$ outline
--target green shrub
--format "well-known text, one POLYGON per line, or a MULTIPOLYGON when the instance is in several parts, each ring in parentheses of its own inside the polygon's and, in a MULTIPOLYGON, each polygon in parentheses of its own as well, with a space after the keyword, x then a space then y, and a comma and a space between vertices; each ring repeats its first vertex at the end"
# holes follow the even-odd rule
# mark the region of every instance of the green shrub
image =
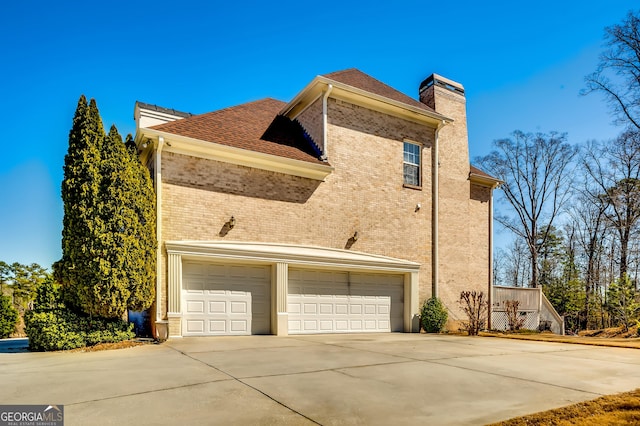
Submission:
POLYGON ((51 278, 45 281, 37 288, 35 297, 33 310, 37 312, 47 312, 59 309, 64 308, 61 286, 53 282, 51 278))
POLYGON ((5 338, 14 332, 17 320, 18 320, 18 313, 12 305, 10 298, 6 296, 0 295, 0 338, 5 338))
POLYGON ((99 317, 89 317, 83 314, 73 312, 64 306, 59 286, 53 283, 49 283, 39 287, 33 311, 28 311, 25 316, 25 330, 29 340, 29 349, 37 351, 67 350, 87 346, 91 346, 101 343, 112 343, 134 338, 133 325, 120 319, 107 319, 99 317))
POLYGON ((448 318, 448 314, 446 309, 442 303, 438 298, 430 298, 424 302, 421 310, 420 319, 422 328, 428 333, 438 333, 443 330, 448 318))
POLYGON ((85 346, 85 340, 83 335, 74 329, 73 318, 73 313, 61 311, 49 312, 41 312, 29 311, 25 316, 25 331, 29 338, 29 349, 38 351, 67 350, 85 346))

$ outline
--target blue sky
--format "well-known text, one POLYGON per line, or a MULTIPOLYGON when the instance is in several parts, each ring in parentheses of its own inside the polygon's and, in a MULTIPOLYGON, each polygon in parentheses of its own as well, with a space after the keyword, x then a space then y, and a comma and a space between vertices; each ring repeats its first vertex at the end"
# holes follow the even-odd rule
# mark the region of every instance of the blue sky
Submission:
POLYGON ((584 85, 584 76, 594 71, 601 48, 604 27, 620 22, 635 2, 611 0, 607 2, 540 0, 533 2, 496 1, 447 3, 426 1, 370 2, 329 0, 324 2, 194 1, 180 3, 163 1, 53 2, 26 0, 5 2, 0 18, 0 38, 3 48, 0 69, 0 113, 2 128, 2 154, 0 160, 0 261, 28 263, 35 262, 48 267, 61 256, 62 209, 60 188, 67 138, 78 97, 82 94, 96 99, 106 127, 115 124, 123 135, 134 132, 133 109, 136 100, 195 113, 201 113, 266 97, 288 101, 316 75, 355 67, 415 98, 419 82, 434 72, 462 83, 466 88, 471 157, 488 154, 493 140, 506 137, 514 130, 568 132, 570 143, 581 144, 590 139, 609 139, 618 133, 600 95, 578 96, 584 85))

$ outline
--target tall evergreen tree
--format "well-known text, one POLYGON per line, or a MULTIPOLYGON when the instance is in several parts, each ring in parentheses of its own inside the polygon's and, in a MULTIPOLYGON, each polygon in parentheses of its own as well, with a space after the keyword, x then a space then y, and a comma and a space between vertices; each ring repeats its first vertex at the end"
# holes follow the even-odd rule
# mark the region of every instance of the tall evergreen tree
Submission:
POLYGON ((156 200, 153 185, 149 171, 140 161, 137 149, 132 137, 128 134, 126 145, 130 166, 131 177, 129 181, 134 183, 129 194, 129 206, 134 209, 133 216, 135 220, 131 222, 128 233, 131 246, 128 251, 136 255, 128 258, 127 268, 131 285, 128 305, 131 310, 143 310, 149 308, 155 298, 156 254, 157 245, 156 238, 156 200))
POLYGON ((86 107, 86 99, 81 96, 70 136, 69 151, 65 160, 65 179, 63 183, 63 200, 65 204, 65 214, 63 236, 63 259, 56 264, 56 275, 64 285, 65 300, 88 314, 106 317, 122 317, 128 309, 142 310, 150 306, 154 298, 155 258, 155 200, 149 174, 123 142, 115 126, 111 127, 109 134, 105 136, 98 110, 94 99, 86 107))
POLYGON ((65 300, 72 308, 92 312, 89 303, 92 285, 96 280, 96 273, 98 269, 100 256, 95 247, 95 236, 102 227, 97 214, 100 188, 100 151, 104 142, 104 132, 94 99, 88 104, 83 94, 79 99, 69 137, 69 146, 64 165, 64 178, 62 184, 62 196, 64 208, 62 239, 62 259, 54 265, 56 277, 63 283, 65 300))

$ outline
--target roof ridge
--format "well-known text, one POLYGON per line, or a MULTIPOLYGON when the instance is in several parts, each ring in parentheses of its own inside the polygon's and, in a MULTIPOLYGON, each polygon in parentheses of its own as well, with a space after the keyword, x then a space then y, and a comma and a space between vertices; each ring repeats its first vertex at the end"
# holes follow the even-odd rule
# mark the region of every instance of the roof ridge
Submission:
POLYGON ((184 117, 188 117, 196 115, 189 112, 183 112, 172 108, 168 108, 153 104, 145 103, 140 101, 136 101, 136 103, 139 107, 169 114, 184 117))
MULTIPOLYGON (((220 114, 225 112, 248 107, 252 105, 263 103, 266 101, 275 102, 285 105, 285 102, 269 97, 265 98, 259 99, 252 101, 247 102, 240 104, 232 105, 219 109, 199 114, 192 114, 189 116, 184 118, 183 120, 193 119, 207 116, 220 114)), ((163 123, 151 127, 154 128, 160 126, 162 126, 167 123, 163 123)))
POLYGON ((433 108, 406 94, 384 82, 356 68, 352 68, 322 75, 322 77, 380 96, 411 106, 420 108, 432 112, 436 112, 433 108))

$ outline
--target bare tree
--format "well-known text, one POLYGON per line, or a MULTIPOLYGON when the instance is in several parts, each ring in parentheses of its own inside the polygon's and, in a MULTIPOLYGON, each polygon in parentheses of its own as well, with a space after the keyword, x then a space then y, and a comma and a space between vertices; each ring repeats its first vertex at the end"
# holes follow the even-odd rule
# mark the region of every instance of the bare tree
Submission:
POLYGON ((614 140, 606 143, 592 143, 588 146, 583 164, 589 178, 594 186, 591 192, 592 199, 599 199, 605 206, 604 214, 608 224, 617 232, 620 247, 618 260, 619 264, 619 277, 621 278, 628 272, 629 254, 629 245, 640 220, 640 131, 630 130, 623 133, 614 140))
POLYGON ((529 253, 524 242, 519 238, 512 241, 508 247, 502 248, 498 248, 494 253, 494 285, 501 286, 525 287, 529 281, 529 253))
POLYGON ((605 237, 604 214, 606 206, 599 197, 593 198, 585 188, 578 197, 577 202, 569 212, 575 231, 575 236, 585 260, 584 269, 584 280, 585 302, 584 306, 582 329, 589 329, 590 308, 594 303, 599 290, 600 260, 603 250, 603 242, 605 237))
POLYGON ((638 12, 630 11, 625 19, 619 24, 614 25, 605 29, 605 43, 606 49, 601 55, 597 70, 592 74, 586 77, 587 88, 581 93, 603 92, 610 105, 618 123, 630 123, 635 129, 640 129, 640 19, 638 12))
POLYGON ((495 150, 488 155, 477 160, 484 169, 505 182, 501 187, 506 201, 512 208, 514 215, 497 215, 496 219, 503 225, 525 241, 530 254, 531 286, 538 287, 539 264, 538 260, 540 247, 544 247, 552 226, 568 196, 571 188, 569 168, 578 149, 566 142, 566 134, 551 133, 547 134, 539 133, 535 134, 516 131, 511 138, 494 141, 495 150))

